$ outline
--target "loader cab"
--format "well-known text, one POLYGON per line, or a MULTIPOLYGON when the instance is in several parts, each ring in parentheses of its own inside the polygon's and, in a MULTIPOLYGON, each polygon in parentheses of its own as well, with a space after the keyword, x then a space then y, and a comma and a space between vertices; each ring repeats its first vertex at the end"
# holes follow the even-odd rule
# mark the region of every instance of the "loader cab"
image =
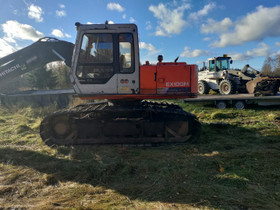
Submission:
POLYGON ((76 92, 80 95, 133 94, 139 93, 139 52, 137 26, 134 24, 91 24, 85 25, 76 23, 77 29, 77 37, 72 61, 71 78, 76 92))
POLYGON ((232 60, 231 57, 227 57, 227 55, 223 55, 223 57, 216 57, 208 59, 208 64, 210 73, 211 72, 216 72, 224 70, 229 70, 230 68, 230 64, 232 64, 232 60))

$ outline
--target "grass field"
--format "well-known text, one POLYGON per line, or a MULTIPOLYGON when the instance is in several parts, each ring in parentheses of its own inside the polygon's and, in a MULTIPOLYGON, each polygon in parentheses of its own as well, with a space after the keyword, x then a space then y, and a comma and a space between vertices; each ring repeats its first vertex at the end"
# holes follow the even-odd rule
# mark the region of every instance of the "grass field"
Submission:
POLYGON ((232 109, 220 110, 210 107, 194 104, 180 104, 184 109, 197 115, 202 125, 202 135, 199 143, 195 144, 173 145, 166 145, 155 147, 88 146, 50 148, 40 141, 39 128, 41 120, 53 108, 43 109, 20 108, 14 107, 9 109, 1 107, 0 113, 0 208, 54 209, 222 209, 280 209, 280 107, 261 108, 257 107, 244 110, 238 110, 232 109))

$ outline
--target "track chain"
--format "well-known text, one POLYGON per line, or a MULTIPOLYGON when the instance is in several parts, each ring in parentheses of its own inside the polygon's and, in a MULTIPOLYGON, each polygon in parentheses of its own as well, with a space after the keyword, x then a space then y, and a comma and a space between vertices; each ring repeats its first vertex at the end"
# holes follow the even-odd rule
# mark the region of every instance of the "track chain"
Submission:
POLYGON ((198 140, 201 132, 201 126, 196 116, 183 110, 180 106, 170 103, 160 102, 142 101, 141 103, 135 104, 111 104, 106 102, 82 104, 68 110, 62 110, 54 113, 43 119, 40 128, 40 134, 44 142, 49 146, 58 145, 73 145, 96 144, 150 144, 173 143, 194 142, 198 140))

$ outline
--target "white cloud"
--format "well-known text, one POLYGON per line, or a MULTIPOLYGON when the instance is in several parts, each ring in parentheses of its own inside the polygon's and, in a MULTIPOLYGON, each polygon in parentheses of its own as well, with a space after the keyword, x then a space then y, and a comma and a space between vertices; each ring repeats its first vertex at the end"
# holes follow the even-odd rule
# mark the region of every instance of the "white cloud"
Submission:
POLYGON ((212 39, 210 37, 206 37, 202 39, 205 41, 210 41, 212 39))
POLYGON ((66 16, 66 11, 64 10, 56 10, 56 15, 60 17, 66 16))
POLYGON ((274 6, 276 7, 267 8, 262 6, 258 6, 255 12, 250 13, 239 21, 236 24, 233 32, 224 33, 220 35, 220 40, 213 43, 213 46, 223 47, 231 45, 239 45, 251 41, 258 41, 262 40, 267 37, 273 37, 280 36, 280 6, 274 6))
POLYGON ((52 34, 51 32, 52 35, 60 38, 64 37, 64 35, 62 31, 58 29, 53 29, 52 34))
POLYGON ((251 59, 255 57, 266 57, 270 55, 270 48, 267 44, 263 43, 260 43, 258 47, 251 50, 247 50, 246 53, 229 53, 233 60, 247 60, 251 59))
POLYGON ((147 21, 146 24, 146 30, 151 30, 152 29, 152 25, 150 21, 147 21))
POLYGON ((212 2, 208 4, 203 7, 204 8, 196 12, 190 14, 189 17, 190 19, 197 20, 202 17, 208 15, 208 14, 212 9, 216 8, 216 4, 213 2, 212 2))
POLYGON ((209 51, 205 50, 196 49, 192 51, 191 50, 188 46, 185 46, 184 50, 183 51, 180 55, 182 57, 193 57, 204 56, 209 55, 209 51))
POLYGON ((125 10, 121 5, 117 3, 111 3, 113 2, 107 4, 107 9, 110 10, 115 10, 119 12, 123 12, 125 10))
POLYGON ((4 39, 0 39, 0 58, 10 54, 13 53, 16 49, 12 46, 6 41, 4 39))
POLYGON ((44 13, 41 7, 37 6, 33 4, 31 4, 28 8, 28 17, 32 19, 35 19, 36 22, 42 22, 43 20, 42 16, 44 13))
POLYGON ((51 32, 52 35, 57 37, 62 38, 66 37, 67 38, 71 38, 71 35, 70 35, 66 33, 62 33, 64 32, 58 29, 53 29, 52 34, 51 32))
POLYGON ((13 9, 13 14, 16 15, 20 14, 19 13, 19 12, 16 8, 14 11, 13 9))
POLYGON ((220 33, 227 32, 228 30, 232 25, 233 24, 230 18, 225 18, 221 21, 219 22, 214 20, 210 18, 209 17, 206 24, 202 24, 201 28, 200 29, 201 32, 206 34, 213 33, 220 33))
POLYGON ((131 23, 135 23, 137 21, 132 17, 130 17, 129 22, 131 23))
POLYGON ((123 14, 122 17, 124 19, 126 19, 126 14, 123 14))
POLYGON ((4 33, 4 37, 0 39, 0 57, 2 57, 12 53, 20 49, 20 48, 17 43, 18 40, 30 40, 35 42, 36 41, 44 36, 44 34, 36 30, 31 26, 26 24, 22 24, 14 20, 10 20, 5 23, 1 25, 4 33))
POLYGON ((64 4, 60 4, 59 7, 62 9, 60 10, 56 10, 56 14, 58 17, 62 17, 66 16, 66 11, 64 10, 65 6, 64 4))
POLYGON ((275 42, 275 46, 280 47, 280 42, 275 42))
POLYGON ((26 24, 22 24, 14 20, 10 20, 3 24, 2 25, 3 31, 5 34, 6 41, 7 40, 15 40, 13 39, 29 40, 36 41, 44 36, 44 34, 36 30, 31 26, 26 24))
POLYGON ((64 34, 66 38, 71 38, 71 35, 67 33, 64 34))
POLYGON ((8 42, 11 43, 12 43, 16 44, 16 40, 10 36, 8 37, 9 36, 4 36, 3 39, 8 42))
POLYGON ((180 34, 183 29, 187 24, 187 23, 183 18, 185 9, 190 9, 190 4, 185 3, 175 9, 169 9, 170 5, 165 5, 161 3, 160 4, 156 6, 150 5, 149 9, 154 15, 158 20, 158 25, 156 28, 155 36, 170 36, 174 34, 180 34))
POLYGON ((252 57, 245 55, 247 54, 241 53, 231 53, 227 54, 235 61, 239 61, 237 60, 241 61, 244 60, 248 60, 252 58, 252 57))
POLYGON ((160 51, 156 49, 152 44, 143 42, 140 42, 139 45, 140 50, 146 50, 148 51, 148 55, 153 55, 158 53, 160 51))
POLYGON ((269 53, 270 47, 264 43, 260 43, 258 48, 255 48, 251 50, 247 50, 246 55, 251 56, 263 56, 265 57, 269 55, 269 53))

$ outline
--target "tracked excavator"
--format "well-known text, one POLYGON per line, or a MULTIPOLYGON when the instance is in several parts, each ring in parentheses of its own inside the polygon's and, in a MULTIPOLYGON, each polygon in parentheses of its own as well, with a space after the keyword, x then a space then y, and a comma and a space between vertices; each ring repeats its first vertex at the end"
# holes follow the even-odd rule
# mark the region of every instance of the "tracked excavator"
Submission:
POLYGON ((200 124, 194 115, 184 111, 181 107, 173 103, 153 102, 146 100, 155 99, 173 99, 197 97, 197 77, 198 69, 197 65, 190 65, 183 62, 177 62, 178 58, 173 62, 163 62, 163 57, 159 55, 157 64, 153 65, 148 62, 140 66, 139 55, 139 48, 137 26, 133 24, 84 24, 76 23, 77 35, 72 58, 71 69, 71 81, 77 95, 82 99, 89 99, 95 102, 82 104, 68 110, 63 110, 49 115, 42 120, 40 128, 40 134, 44 142, 49 146, 58 145, 110 144, 140 144, 179 143, 198 140, 200 133, 200 124), (106 101, 96 102, 98 99, 106 99, 106 101))

